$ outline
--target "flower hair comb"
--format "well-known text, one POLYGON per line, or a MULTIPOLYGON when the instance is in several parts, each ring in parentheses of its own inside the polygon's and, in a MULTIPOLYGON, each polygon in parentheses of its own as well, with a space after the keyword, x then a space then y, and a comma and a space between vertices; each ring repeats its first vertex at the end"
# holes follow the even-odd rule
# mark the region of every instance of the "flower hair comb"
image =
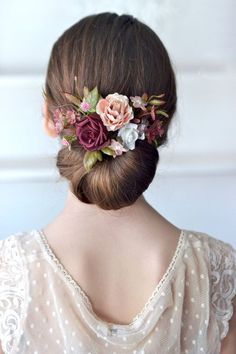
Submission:
POLYGON ((166 102, 162 100, 164 94, 148 96, 145 92, 142 96, 130 96, 130 101, 127 96, 117 93, 109 94, 104 98, 100 95, 96 85, 91 91, 85 86, 83 90, 83 97, 73 95, 69 93, 63 93, 73 107, 69 109, 65 109, 64 105, 55 109, 53 113, 56 132, 62 137, 62 144, 66 146, 71 150, 71 146, 72 142, 77 140, 80 145, 86 150, 83 161, 85 169, 89 172, 96 162, 103 160, 103 154, 109 155, 115 157, 127 151, 135 149, 135 141, 139 139, 143 140, 147 138, 148 143, 158 145, 157 138, 162 136, 164 133, 162 126, 163 121, 158 117, 161 116, 167 118, 170 116, 163 110, 158 108, 166 102))

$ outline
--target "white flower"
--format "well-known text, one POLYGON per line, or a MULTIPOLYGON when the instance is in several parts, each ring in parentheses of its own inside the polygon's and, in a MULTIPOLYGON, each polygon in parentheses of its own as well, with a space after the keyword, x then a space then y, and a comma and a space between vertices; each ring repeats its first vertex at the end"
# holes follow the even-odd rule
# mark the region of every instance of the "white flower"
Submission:
POLYGON ((139 138, 139 134, 138 125, 133 123, 129 123, 119 129, 117 136, 120 136, 122 139, 124 148, 127 149, 131 150, 135 149, 135 141, 139 138))

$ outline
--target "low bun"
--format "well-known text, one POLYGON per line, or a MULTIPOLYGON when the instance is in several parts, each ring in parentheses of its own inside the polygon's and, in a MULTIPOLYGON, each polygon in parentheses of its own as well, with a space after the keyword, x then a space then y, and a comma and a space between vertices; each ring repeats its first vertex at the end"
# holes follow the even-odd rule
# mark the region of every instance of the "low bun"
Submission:
POLYGON ((152 145, 142 140, 137 140, 135 149, 114 158, 105 154, 103 161, 97 162, 91 170, 87 173, 83 165, 83 158, 86 151, 78 145, 73 147, 71 151, 66 148, 62 148, 59 152, 57 158, 57 166, 61 175, 70 181, 73 194, 81 201, 88 204, 95 204, 105 210, 116 210, 133 204, 148 187, 154 178, 159 157, 158 150, 152 145))

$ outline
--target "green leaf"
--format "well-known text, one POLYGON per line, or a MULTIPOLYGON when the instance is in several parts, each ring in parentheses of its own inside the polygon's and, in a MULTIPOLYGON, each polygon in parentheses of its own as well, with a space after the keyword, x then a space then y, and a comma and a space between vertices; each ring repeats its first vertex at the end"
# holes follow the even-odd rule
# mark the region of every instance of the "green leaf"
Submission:
POLYGON ((160 141, 157 140, 159 139, 156 139, 152 141, 156 144, 155 145, 156 148, 160 146, 160 141))
POLYGON ((87 97, 89 93, 89 91, 87 87, 85 86, 84 85, 83 92, 84 98, 88 98, 87 97))
POLYGON ((148 98, 148 97, 147 93, 144 93, 141 97, 143 101, 145 101, 146 102, 148 98))
POLYGON ((96 163, 98 159, 97 152, 98 151, 86 151, 85 155, 84 156, 83 162, 84 166, 87 171, 88 173, 96 163))
POLYGON ((98 90, 96 85, 93 90, 89 92, 86 98, 86 102, 87 102, 91 105, 91 109, 95 109, 97 103, 99 98, 99 95, 98 90))
POLYGON ((112 156, 115 155, 115 151, 112 149, 108 147, 105 147, 100 150, 105 154, 110 155, 112 156))
POLYGON ((101 151, 96 151, 97 157, 98 160, 101 161, 103 160, 103 157, 101 151))
POLYGON ((71 143, 72 142, 76 140, 77 140, 77 136, 73 135, 64 135, 64 137, 63 135, 64 139, 71 143))
POLYGON ((147 102, 150 104, 153 105, 161 105, 165 103, 165 101, 161 100, 153 99, 147 102))
POLYGON ((160 98, 165 96, 164 92, 163 94, 157 95, 152 95, 149 97, 149 101, 150 100, 154 98, 160 98))
POLYGON ((64 93, 65 97, 72 103, 77 106, 79 106, 81 102, 80 99, 79 99, 76 97, 68 93, 64 93))
POLYGON ((156 113, 160 114, 168 118, 169 116, 165 111, 161 110, 157 110, 156 113))

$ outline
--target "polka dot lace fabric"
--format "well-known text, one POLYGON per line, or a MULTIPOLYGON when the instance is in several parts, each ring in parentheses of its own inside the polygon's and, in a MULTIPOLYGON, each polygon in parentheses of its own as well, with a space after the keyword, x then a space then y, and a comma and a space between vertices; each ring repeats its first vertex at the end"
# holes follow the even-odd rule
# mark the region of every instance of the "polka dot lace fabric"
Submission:
POLYGON ((74 280, 54 254, 41 230, 34 230, 17 233, 0 242, 0 337, 5 354, 19 353, 30 354, 61 353, 96 354, 94 353, 115 354, 127 353, 134 354, 176 353, 197 354, 201 353, 219 354, 221 341, 228 333, 228 323, 233 313, 232 303, 236 290, 236 251, 232 246, 207 234, 191 230, 181 230, 178 244, 168 268, 141 311, 137 314, 129 325, 112 324, 101 320, 93 310, 90 300, 79 284, 74 280))

